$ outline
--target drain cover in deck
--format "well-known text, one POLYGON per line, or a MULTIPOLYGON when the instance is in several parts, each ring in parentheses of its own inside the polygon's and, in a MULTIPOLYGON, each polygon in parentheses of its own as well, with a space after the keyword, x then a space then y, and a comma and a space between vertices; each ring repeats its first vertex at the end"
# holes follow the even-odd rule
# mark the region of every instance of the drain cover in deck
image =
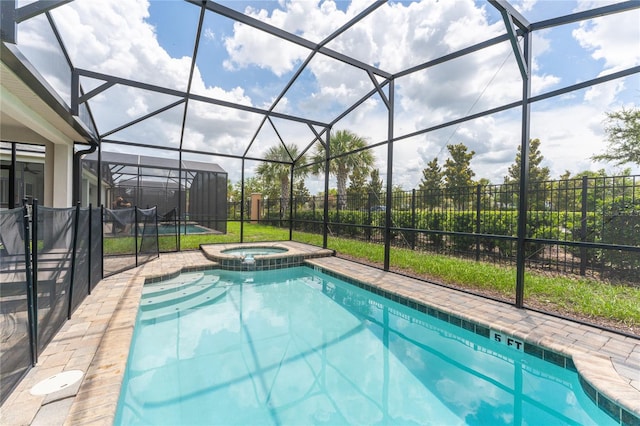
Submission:
POLYGON ((70 370, 59 373, 41 381, 31 388, 30 393, 33 395, 45 395, 62 390, 72 385, 82 378, 83 372, 79 370, 70 370))

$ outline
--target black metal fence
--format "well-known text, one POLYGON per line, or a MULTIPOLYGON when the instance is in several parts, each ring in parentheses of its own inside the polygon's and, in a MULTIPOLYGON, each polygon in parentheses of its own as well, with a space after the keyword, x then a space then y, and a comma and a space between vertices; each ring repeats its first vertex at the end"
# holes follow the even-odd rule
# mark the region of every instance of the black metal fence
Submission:
MULTIPOLYGON (((528 189, 525 252, 527 266, 562 273, 598 276, 640 283, 640 176, 595 177, 585 176, 577 179, 533 182, 528 189)), ((477 185, 450 190, 432 189, 393 192, 391 196, 389 234, 391 246, 451 255, 504 264, 516 264, 519 193, 517 184, 477 185)), ((375 243, 384 243, 387 219, 386 193, 350 193, 343 201, 337 196, 328 197, 327 231, 330 236, 350 238, 375 243)), ((295 231, 322 233, 324 228, 324 196, 293 199, 291 225, 295 231)), ((250 201, 245 201, 244 220, 257 219, 259 223, 283 227, 290 225, 288 204, 277 199, 260 201, 258 211, 252 214, 250 201)), ((229 218, 240 219, 240 203, 229 203, 229 218)))
POLYGON ((37 361, 38 357, 53 337, 102 277, 101 265, 102 251, 102 230, 101 209, 79 208, 54 209, 40 206, 34 201, 34 205, 0 212, 0 303, 2 327, 2 345, 0 351, 0 400, 4 401, 23 376, 37 361))

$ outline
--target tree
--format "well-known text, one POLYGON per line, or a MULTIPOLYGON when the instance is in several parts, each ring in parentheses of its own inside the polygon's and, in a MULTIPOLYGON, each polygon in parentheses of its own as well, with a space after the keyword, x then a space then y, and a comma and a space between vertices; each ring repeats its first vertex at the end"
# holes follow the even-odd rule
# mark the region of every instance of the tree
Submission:
MULTIPOLYGON (((347 195, 347 183, 348 177, 353 170, 357 168, 364 170, 368 170, 374 163, 374 157, 370 150, 363 150, 347 155, 343 155, 366 147, 367 143, 365 139, 355 134, 348 130, 339 130, 329 139, 331 159, 328 172, 336 177, 339 203, 340 208, 344 209, 346 207, 347 195)), ((313 169, 314 174, 319 174, 324 171, 326 154, 324 145, 318 145, 315 153, 313 159, 314 164, 313 169)))
POLYGON ((463 144, 458 144, 454 145, 450 144, 446 146, 449 150, 450 158, 445 161, 443 173, 445 182, 444 185, 448 191, 454 203, 457 208, 464 208, 465 202, 468 198, 469 187, 474 184, 472 179, 475 174, 470 167, 470 163, 476 151, 467 152, 467 147, 463 144))
POLYGON ((304 179, 298 179, 294 184, 293 189, 294 199, 295 205, 299 207, 304 205, 306 203, 311 199, 311 195, 308 189, 305 185, 304 179))
POLYGON ((294 183, 293 193, 295 198, 299 198, 304 201, 305 200, 311 197, 311 195, 303 179, 297 179, 297 182, 294 183))
MULTIPOLYGON (((541 141, 537 138, 529 140, 529 155, 528 160, 529 176, 528 199, 529 209, 534 210, 541 210, 545 208, 547 191, 545 191, 546 187, 546 183, 550 178, 550 171, 548 167, 539 167, 545 157, 541 154, 540 147, 541 141)), ((515 189, 519 187, 521 166, 521 147, 519 146, 514 162, 508 169, 508 174, 505 178, 504 182, 508 184, 514 184, 515 189)))
POLYGON ((382 194, 383 190, 383 182, 381 178, 380 179, 380 174, 378 169, 372 169, 370 175, 370 180, 367 185, 368 192, 378 195, 382 194))
POLYGON ((232 184, 231 180, 227 180, 227 197, 228 201, 233 203, 234 202, 239 201, 241 197, 240 196, 241 192, 240 191, 240 182, 239 182, 235 185, 232 184))
MULTIPOLYGON (((288 208, 291 184, 290 179, 291 169, 293 160, 299 156, 298 149, 295 145, 286 145, 280 144, 269 148, 265 156, 266 162, 261 163, 256 170, 256 174, 261 177, 266 184, 278 183, 280 187, 279 192, 280 204, 282 211, 286 212, 288 208)), ((294 169, 294 179, 302 177, 306 174, 306 169, 299 169, 294 169)), ((303 157, 299 161, 304 164, 307 160, 303 157)))
MULTIPOLYGON (((246 199, 249 195, 253 193, 264 193, 264 188, 263 181, 255 177, 250 177, 244 180, 244 194, 246 199)), ((240 199, 242 181, 238 181, 235 185, 234 193, 237 194, 238 200, 240 199)))
POLYGON ((384 183, 380 177, 379 169, 373 169, 370 173, 370 179, 366 186, 367 190, 368 198, 368 204, 369 208, 386 204, 386 200, 383 196, 383 187, 384 183))
POLYGON ((437 157, 428 163, 426 168, 422 170, 422 176, 421 180, 419 184, 419 190, 426 190, 441 189, 442 187, 443 174, 442 169, 438 163, 438 159, 437 157))
POLYGON ((442 169, 438 163, 438 159, 437 157, 428 163, 426 168, 422 170, 422 177, 418 188, 421 192, 425 205, 430 208, 437 206, 441 198, 440 194, 443 184, 443 173, 442 169))
POLYGON ((366 171, 356 167, 349 176, 349 186, 347 190, 347 194, 349 201, 349 208, 354 209, 360 208, 363 203, 366 202, 367 192, 366 171))
POLYGON ((605 120, 605 132, 607 135, 608 145, 604 153, 595 155, 590 158, 594 161, 603 161, 612 162, 616 165, 620 165, 630 163, 634 163, 640 165, 640 108, 636 108, 626 109, 624 108, 619 111, 606 113, 607 117, 605 120))
POLYGON ((475 182, 476 187, 480 186, 480 201, 481 209, 486 210, 493 208, 496 200, 494 199, 495 195, 492 191, 494 187, 491 185, 491 181, 486 178, 482 178, 475 182))
MULTIPOLYGON (((529 139, 529 182, 538 182, 550 180, 550 172, 548 167, 539 167, 544 158, 540 151, 540 139, 529 139)), ((513 164, 509 167, 507 181, 510 183, 520 183, 521 159, 521 147, 518 145, 518 150, 513 164)))

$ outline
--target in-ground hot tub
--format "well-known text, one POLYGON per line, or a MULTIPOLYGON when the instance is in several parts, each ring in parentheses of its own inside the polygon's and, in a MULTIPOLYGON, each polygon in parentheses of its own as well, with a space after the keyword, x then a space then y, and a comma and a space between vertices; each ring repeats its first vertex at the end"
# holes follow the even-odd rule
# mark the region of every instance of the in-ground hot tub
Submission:
POLYGON ((278 247, 273 247, 254 246, 250 247, 244 247, 228 249, 220 251, 223 254, 240 256, 244 258, 250 257, 267 255, 283 253, 288 251, 288 248, 278 247))
POLYGON ((300 266, 308 259, 335 255, 332 250, 315 247, 291 241, 275 242, 230 243, 216 244, 201 244, 201 249, 207 258, 217 263, 217 267, 228 270, 243 271, 267 270, 300 266))
POLYGON ((243 244, 239 244, 212 246, 208 246, 204 249, 206 257, 218 263, 222 269, 233 270, 267 270, 301 265, 304 261, 304 257, 284 244, 276 243, 255 243, 243 244))

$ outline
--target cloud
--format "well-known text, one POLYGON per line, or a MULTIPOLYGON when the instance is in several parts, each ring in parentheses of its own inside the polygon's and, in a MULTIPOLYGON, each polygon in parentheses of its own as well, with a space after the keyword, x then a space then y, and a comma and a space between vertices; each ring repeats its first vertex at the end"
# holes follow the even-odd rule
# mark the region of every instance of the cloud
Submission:
POLYGON ((577 29, 573 30, 572 35, 584 49, 590 52, 592 58, 604 62, 603 75, 640 64, 640 17, 640 11, 635 10, 624 13, 606 16, 582 22, 577 29))
POLYGON ((231 58, 224 61, 224 67, 231 71, 253 65, 270 70, 279 77, 289 72, 310 53, 307 49, 278 38, 264 34, 257 35, 255 29, 240 23, 234 23, 234 36, 225 38, 225 46, 231 58))
POLYGON ((209 41, 215 41, 216 39, 216 35, 214 31, 210 28, 205 28, 203 34, 204 38, 209 41))
MULTIPOLYGON (((294 70, 297 65, 309 55, 310 51, 300 46, 256 30, 240 23, 235 23, 232 35, 225 38, 225 46, 230 57, 225 63, 225 67, 230 70, 247 67, 252 65, 269 70, 277 76, 281 76, 294 70)), ((326 1, 321 4, 317 1, 306 1, 300 2, 280 1, 280 9, 275 9, 271 12, 261 8, 247 7, 243 12, 249 16, 293 34, 300 35, 316 42, 320 41, 341 23, 347 21, 347 14, 337 9, 333 1, 326 1)))
POLYGON ((538 2, 538 0, 520 0, 518 1, 512 2, 513 6, 520 12, 523 13, 531 11, 535 6, 538 2))

